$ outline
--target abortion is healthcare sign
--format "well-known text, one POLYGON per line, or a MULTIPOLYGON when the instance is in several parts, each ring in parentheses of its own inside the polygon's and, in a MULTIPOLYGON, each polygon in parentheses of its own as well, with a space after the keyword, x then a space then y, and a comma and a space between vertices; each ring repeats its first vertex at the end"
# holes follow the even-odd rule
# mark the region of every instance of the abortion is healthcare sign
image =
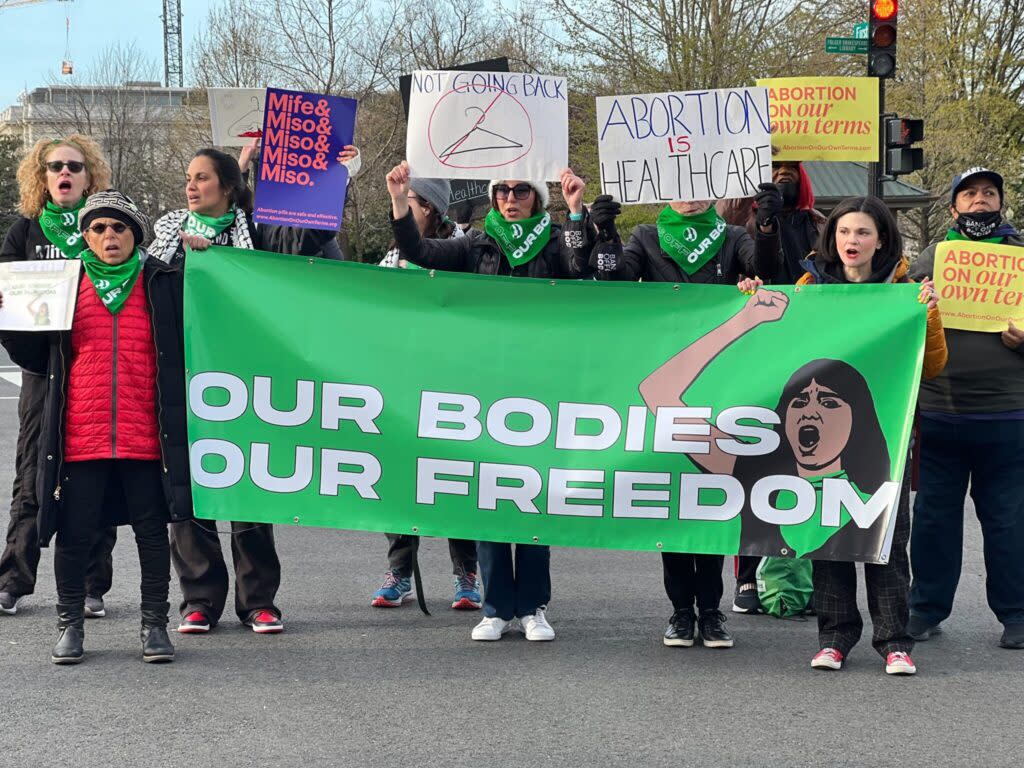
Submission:
POLYGON ((185 333, 190 452, 195 511, 198 517, 562 546, 885 561, 894 525, 921 368, 926 315, 915 285, 779 286, 747 296, 728 286, 530 280, 379 267, 213 247, 206 258, 186 261, 185 333), (400 328, 400 333, 345 332, 379 327, 400 328))
POLYGON ((340 230, 349 175, 346 167, 337 161, 337 157, 343 147, 353 141, 357 101, 346 98, 270 88, 267 92, 263 132, 263 143, 254 208, 254 220, 261 223, 325 230, 340 230))

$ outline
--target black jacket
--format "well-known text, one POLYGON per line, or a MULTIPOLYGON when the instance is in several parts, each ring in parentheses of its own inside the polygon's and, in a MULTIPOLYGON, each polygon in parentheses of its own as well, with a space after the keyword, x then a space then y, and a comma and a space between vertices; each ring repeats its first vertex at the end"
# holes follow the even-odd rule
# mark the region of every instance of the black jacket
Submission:
MULTIPOLYGON (((186 424, 185 374, 183 342, 183 263, 169 265, 156 258, 146 258, 142 273, 151 320, 157 360, 156 376, 159 436, 161 446, 164 490, 172 521, 184 520, 193 517, 186 424)), ((47 371, 48 381, 41 426, 36 481, 36 495, 39 502, 39 536, 41 545, 46 546, 56 531, 59 511, 63 464, 63 428, 65 421, 67 386, 71 348, 70 332, 6 332, 0 333, 0 340, 14 362, 27 369, 47 371)))
POLYGON ((616 267, 613 271, 600 273, 604 279, 632 281, 713 284, 736 284, 742 275, 750 277, 758 276, 767 281, 775 275, 779 260, 779 233, 767 234, 758 232, 754 240, 741 226, 727 225, 725 240, 717 254, 692 275, 688 275, 678 264, 661 249, 656 224, 643 224, 636 227, 624 249, 620 244, 603 243, 600 248, 616 252, 616 267))
POLYGON ((45 236, 37 218, 20 217, 12 226, 8 232, 0 249, 0 262, 23 260, 50 259, 65 259, 63 252, 49 241, 45 236))
POLYGON ((593 242, 587 221, 568 221, 563 227, 552 223, 550 241, 532 260, 513 269, 497 243, 482 231, 470 229, 464 237, 449 239, 422 239, 410 210, 403 219, 391 219, 395 242, 402 258, 424 268, 458 272, 520 277, 573 279, 589 276, 588 261, 593 242))

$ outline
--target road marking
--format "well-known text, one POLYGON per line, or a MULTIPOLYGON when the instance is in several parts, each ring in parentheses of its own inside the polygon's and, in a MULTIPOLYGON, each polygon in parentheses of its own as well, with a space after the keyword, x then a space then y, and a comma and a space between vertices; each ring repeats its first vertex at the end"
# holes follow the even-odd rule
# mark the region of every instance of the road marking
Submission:
POLYGON ((19 369, 18 371, 9 373, 0 371, 0 378, 9 382, 20 388, 22 385, 22 375, 19 369))

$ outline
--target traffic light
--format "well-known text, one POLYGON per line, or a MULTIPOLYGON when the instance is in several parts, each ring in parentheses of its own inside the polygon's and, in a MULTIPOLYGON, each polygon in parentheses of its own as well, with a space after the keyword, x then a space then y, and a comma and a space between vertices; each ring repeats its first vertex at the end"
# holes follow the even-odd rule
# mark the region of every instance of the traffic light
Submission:
POLYGON ((896 67, 896 53, 898 10, 898 0, 869 0, 868 69, 868 75, 881 78, 890 78, 894 76, 896 67))
POLYGON ((923 149, 911 145, 924 139, 924 120, 895 117, 885 119, 885 173, 892 177, 911 173, 925 167, 923 149))

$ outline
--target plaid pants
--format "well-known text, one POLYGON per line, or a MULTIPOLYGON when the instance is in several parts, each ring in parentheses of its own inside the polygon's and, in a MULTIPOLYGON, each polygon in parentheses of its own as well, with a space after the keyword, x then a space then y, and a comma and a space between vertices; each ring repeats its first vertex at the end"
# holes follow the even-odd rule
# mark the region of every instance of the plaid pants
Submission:
MULTIPOLYGON (((868 606, 873 626, 872 645, 883 658, 890 652, 910 652, 915 642, 905 631, 909 616, 908 600, 910 581, 908 546, 911 524, 909 506, 910 486, 909 466, 903 480, 889 562, 885 564, 864 564, 868 606)), ((834 648, 847 655, 860 638, 863 630, 863 620, 857 604, 857 581, 856 566, 853 562, 817 561, 813 561, 813 602, 817 617, 820 648, 834 648)))

